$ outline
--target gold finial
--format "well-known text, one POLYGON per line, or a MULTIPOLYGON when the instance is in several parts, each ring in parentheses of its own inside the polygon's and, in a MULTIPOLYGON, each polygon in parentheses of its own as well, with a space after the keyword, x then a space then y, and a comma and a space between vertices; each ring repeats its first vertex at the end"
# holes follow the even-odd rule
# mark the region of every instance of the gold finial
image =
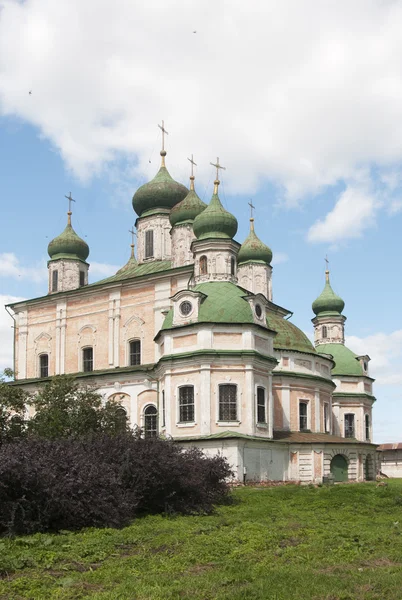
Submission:
POLYGON ((190 186, 190 190, 194 191, 194 180, 195 180, 193 168, 193 167, 198 165, 193 161, 193 153, 191 156, 191 160, 190 158, 187 158, 191 164, 190 186))
POLYGON ((326 255, 325 259, 326 265, 326 269, 325 273, 326 277, 326 282, 329 283, 329 261, 327 255, 326 255))
POLYGON ((162 132, 162 148, 160 154, 162 158, 161 166, 164 167, 165 167, 165 158, 166 154, 165 147, 165 134, 168 135, 168 133, 166 129, 164 127, 164 120, 162 120, 162 125, 158 125, 162 132))
POLYGON ((134 255, 135 239, 136 233, 134 229, 134 227, 131 227, 133 228, 129 230, 129 234, 130 233, 132 237, 131 250, 131 258, 134 258, 135 254, 134 255))
POLYGON ((216 169, 216 178, 214 182, 214 194, 217 194, 218 192, 218 187, 220 183, 219 176, 219 169, 226 170, 226 168, 220 165, 219 161, 219 157, 217 157, 217 159, 216 163, 212 163, 211 161, 210 165, 215 167, 216 169))
POLYGON ((68 199, 69 203, 69 207, 67 215, 68 215, 68 225, 71 225, 71 217, 72 213, 71 208, 71 202, 77 202, 72 198, 71 194, 71 190, 68 197, 65 194, 65 198, 68 199))

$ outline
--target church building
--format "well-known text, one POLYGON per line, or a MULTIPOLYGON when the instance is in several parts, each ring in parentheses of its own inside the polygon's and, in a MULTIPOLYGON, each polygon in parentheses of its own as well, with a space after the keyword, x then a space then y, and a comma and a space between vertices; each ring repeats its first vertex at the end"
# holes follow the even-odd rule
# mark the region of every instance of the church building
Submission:
POLYGON ((210 455, 219 453, 227 457, 238 481, 262 480, 320 482, 331 474, 335 481, 374 479, 376 447, 372 442, 372 406, 374 402, 368 356, 357 356, 345 346, 344 302, 331 288, 328 269, 323 292, 313 303, 314 345, 290 319, 292 312, 272 301, 272 250, 259 239, 251 217, 249 234, 242 244, 235 240, 238 220, 224 208, 219 198, 219 160, 210 204, 203 203, 195 191, 195 178, 191 171, 189 189, 172 178, 165 165, 166 150, 161 151, 161 166, 155 177, 136 191, 132 201, 136 214, 137 256, 132 243, 129 261, 112 276, 88 285, 89 247, 73 230, 70 208, 66 229, 48 245, 48 294, 10 305, 15 318, 14 365, 16 384, 32 392, 56 374, 74 374, 81 384, 95 385, 104 398, 120 402, 132 424, 141 427, 145 436, 167 436, 186 446, 197 446, 210 455))

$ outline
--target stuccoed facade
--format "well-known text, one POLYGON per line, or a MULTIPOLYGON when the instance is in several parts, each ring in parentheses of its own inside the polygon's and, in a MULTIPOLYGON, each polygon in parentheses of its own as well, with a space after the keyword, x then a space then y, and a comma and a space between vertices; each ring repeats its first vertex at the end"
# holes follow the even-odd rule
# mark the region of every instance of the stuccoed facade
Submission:
POLYGON ((146 435, 172 436, 179 444, 197 446, 210 454, 221 453, 227 457, 238 480, 286 480, 319 482, 332 473, 335 480, 361 480, 375 477, 375 446, 372 442, 372 382, 368 369, 369 356, 357 357, 344 346, 344 303, 331 289, 328 272, 323 293, 313 304, 315 345, 289 320, 292 312, 272 302, 272 250, 257 237, 252 219, 249 236, 242 245, 233 239, 238 227, 235 217, 226 211, 219 200, 217 179, 211 202, 207 207, 197 196, 191 176, 189 189, 173 180, 165 167, 162 151, 162 167, 154 179, 134 193, 138 249, 115 275, 89 286, 87 278, 87 246, 73 230, 69 213, 67 232, 49 244, 49 290, 46 296, 10 305, 15 315, 15 384, 34 391, 50 376, 66 373, 75 374, 82 383, 95 384, 105 399, 113 398, 125 408, 132 425, 140 425, 146 435))

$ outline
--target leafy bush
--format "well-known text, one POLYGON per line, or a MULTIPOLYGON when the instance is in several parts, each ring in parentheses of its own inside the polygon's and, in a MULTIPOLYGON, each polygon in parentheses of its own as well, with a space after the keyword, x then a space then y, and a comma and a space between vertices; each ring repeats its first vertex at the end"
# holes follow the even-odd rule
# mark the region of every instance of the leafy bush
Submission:
POLYGON ((127 433, 115 436, 99 435, 90 439, 35 440, 30 438, 3 444, 0 448, 0 534, 24 534, 96 526, 120 527, 124 525, 137 516, 152 513, 175 513, 188 514, 211 513, 213 505, 227 500, 229 491, 226 480, 231 474, 228 464, 222 457, 207 458, 197 449, 185 450, 172 442, 159 439, 142 439, 137 435, 127 433))

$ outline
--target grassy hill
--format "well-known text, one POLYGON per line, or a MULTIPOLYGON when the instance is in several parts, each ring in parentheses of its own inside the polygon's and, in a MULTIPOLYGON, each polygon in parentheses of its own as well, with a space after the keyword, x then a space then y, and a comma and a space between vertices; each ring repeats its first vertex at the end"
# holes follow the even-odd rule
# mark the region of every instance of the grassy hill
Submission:
POLYGON ((402 480, 395 480, 381 488, 374 483, 341 485, 317 488, 296 486, 241 488, 233 492, 235 504, 219 508, 212 517, 146 517, 121 530, 103 529, 53 535, 36 535, 12 540, 0 539, 0 598, 5 600, 36 599, 168 600, 252 600, 256 599, 271 600, 401 600, 402 593, 402 480))

